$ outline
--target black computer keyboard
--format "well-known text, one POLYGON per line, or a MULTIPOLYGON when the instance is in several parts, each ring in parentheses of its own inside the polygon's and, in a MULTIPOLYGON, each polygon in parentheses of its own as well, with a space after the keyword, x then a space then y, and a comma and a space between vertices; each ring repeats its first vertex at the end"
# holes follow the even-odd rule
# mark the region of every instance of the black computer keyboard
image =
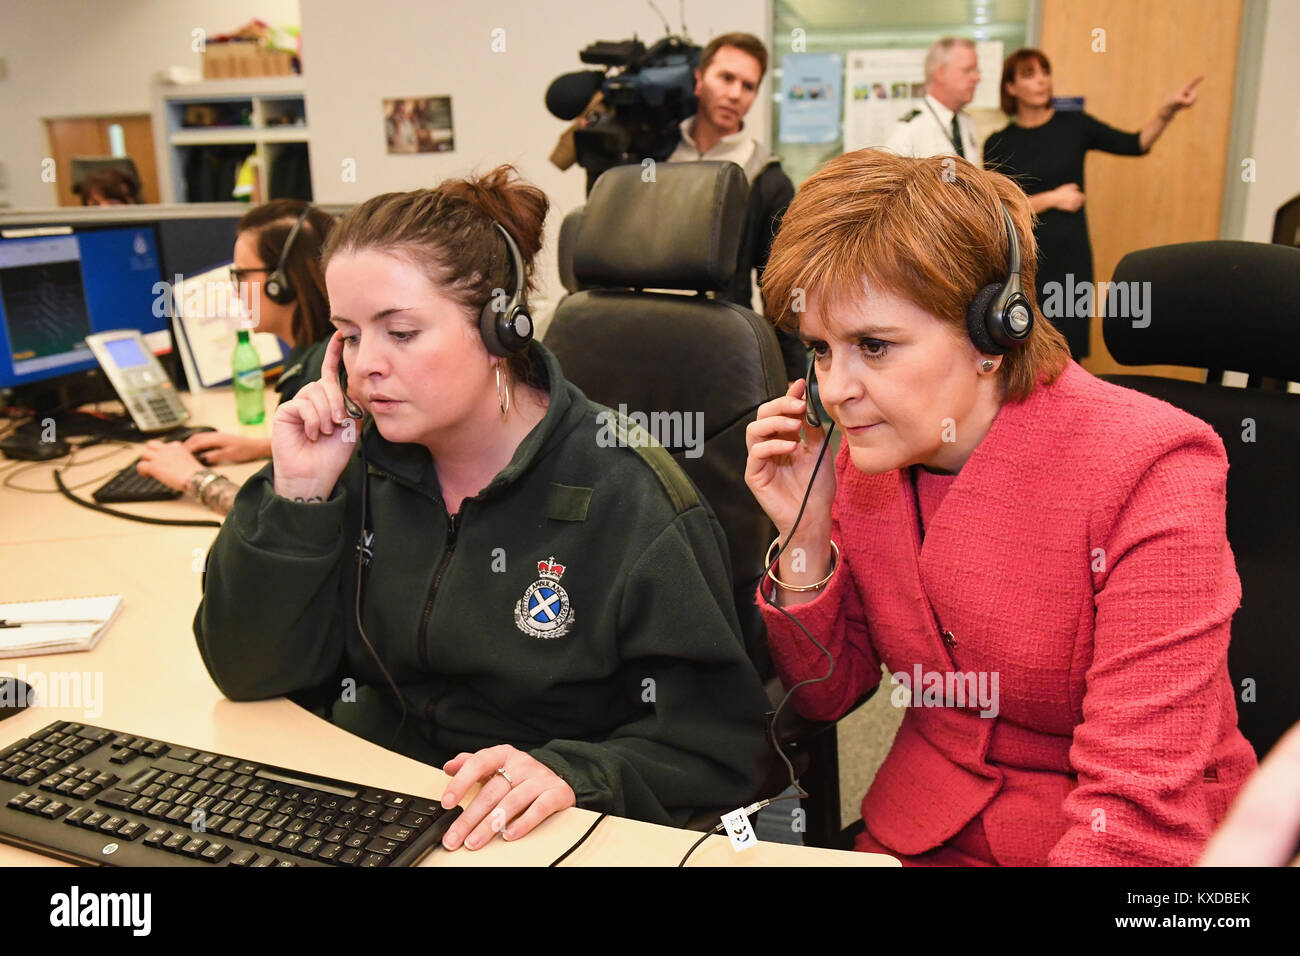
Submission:
POLYGON ((0 841, 79 864, 126 866, 411 866, 436 846, 461 809, 444 810, 435 800, 360 785, 76 723, 56 722, 0 750, 0 841))
POLYGON ((180 497, 182 493, 173 489, 152 477, 140 474, 136 469, 137 458, 94 491, 91 496, 99 503, 130 502, 172 500, 180 497))

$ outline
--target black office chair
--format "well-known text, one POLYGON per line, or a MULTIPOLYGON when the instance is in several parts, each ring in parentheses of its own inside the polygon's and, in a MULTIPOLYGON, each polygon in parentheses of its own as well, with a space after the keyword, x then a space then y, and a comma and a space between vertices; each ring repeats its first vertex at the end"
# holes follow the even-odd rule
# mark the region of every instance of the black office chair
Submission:
POLYGON ((1165 400, 1210 424, 1223 439, 1229 462, 1226 499, 1227 534, 1242 584, 1242 603, 1233 621, 1228 667, 1236 688, 1239 728, 1262 758, 1287 728, 1300 719, 1300 701, 1294 690, 1300 678, 1300 646, 1294 624, 1300 616, 1300 509, 1295 505, 1300 479, 1300 395, 1268 388, 1270 376, 1281 382, 1300 380, 1300 248, 1235 241, 1206 241, 1164 246, 1127 254, 1116 267, 1113 283, 1145 282, 1150 312, 1139 319, 1121 314, 1122 297, 1107 301, 1103 335, 1112 356, 1125 365, 1170 364, 1211 370, 1206 384, 1150 376, 1106 375, 1109 380, 1165 400), (1223 369, 1247 373, 1251 382, 1245 389, 1222 386, 1223 369), (1244 691, 1244 681, 1253 681, 1253 702, 1244 691))
MULTIPOLYGON (((765 626, 752 598, 775 530, 745 484, 745 427, 755 418, 758 405, 786 391, 785 363, 770 323, 750 310, 705 295, 727 289, 734 270, 748 190, 741 168, 729 163, 659 164, 653 184, 641 181, 641 166, 616 167, 601 175, 585 207, 567 215, 561 230, 559 269, 569 294, 560 302, 544 339, 570 379, 597 403, 641 412, 674 411, 704 414, 704 453, 693 459, 681 447, 669 450, 716 512, 728 540, 733 576, 733 596, 749 655, 764 680, 773 707, 784 694, 768 653, 765 626), (689 290, 694 296, 644 290, 689 290)), ((787 705, 777 731, 810 797, 804 801, 806 844, 839 846, 839 789, 835 725, 807 722, 787 705)), ((774 761, 764 792, 769 795, 786 787, 786 768, 774 761)))
POLYGON ((615 167, 599 177, 580 216, 580 229, 573 247, 572 274, 579 289, 560 301, 544 339, 569 378, 597 403, 649 415, 656 412, 703 420, 703 449, 668 448, 717 514, 730 548, 735 603, 749 654, 765 678, 772 674, 762 621, 752 597, 774 529, 744 483, 746 426, 754 419, 758 405, 784 392, 785 379, 779 346, 769 322, 749 310, 704 295, 725 289, 734 272, 748 190, 742 168, 730 163, 659 164, 654 182, 642 182, 640 165, 615 167), (686 290, 696 295, 644 290, 686 290))

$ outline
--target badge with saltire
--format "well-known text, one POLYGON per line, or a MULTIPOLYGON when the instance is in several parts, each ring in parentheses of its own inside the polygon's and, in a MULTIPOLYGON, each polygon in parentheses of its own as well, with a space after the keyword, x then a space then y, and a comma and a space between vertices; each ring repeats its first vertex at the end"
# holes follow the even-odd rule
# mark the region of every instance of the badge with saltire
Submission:
POLYGON ((519 629, 530 636, 541 639, 551 639, 565 636, 573 625, 575 616, 568 594, 558 581, 565 571, 565 565, 557 564, 552 556, 538 563, 539 579, 529 586, 515 606, 515 622, 519 629))

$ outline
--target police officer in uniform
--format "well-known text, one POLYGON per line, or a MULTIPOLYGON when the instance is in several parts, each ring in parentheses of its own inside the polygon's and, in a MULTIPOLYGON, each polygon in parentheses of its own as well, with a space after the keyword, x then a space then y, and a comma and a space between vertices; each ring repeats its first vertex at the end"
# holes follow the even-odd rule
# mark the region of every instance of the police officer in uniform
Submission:
POLYGON ((947 154, 960 156, 978 166, 982 165, 981 145, 977 139, 973 119, 962 110, 973 98, 980 76, 974 43, 964 38, 946 37, 937 41, 928 51, 925 62, 926 93, 922 106, 911 111, 894 124, 884 142, 883 147, 903 156, 924 157, 947 154))

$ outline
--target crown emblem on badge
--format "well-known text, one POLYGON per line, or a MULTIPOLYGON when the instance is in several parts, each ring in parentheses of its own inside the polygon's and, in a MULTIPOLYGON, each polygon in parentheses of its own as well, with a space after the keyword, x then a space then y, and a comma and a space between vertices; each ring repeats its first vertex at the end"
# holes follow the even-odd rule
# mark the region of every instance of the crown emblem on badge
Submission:
POLYGON ((565 570, 565 566, 553 563, 554 559, 553 556, 538 562, 538 571, 541 578, 558 581, 565 570))
POLYGON ((558 582, 566 569, 566 565, 555 563, 555 557, 551 556, 537 563, 539 578, 528 587, 514 608, 515 623, 522 632, 534 638, 547 639, 562 637, 570 631, 574 622, 574 611, 567 592, 558 582))

